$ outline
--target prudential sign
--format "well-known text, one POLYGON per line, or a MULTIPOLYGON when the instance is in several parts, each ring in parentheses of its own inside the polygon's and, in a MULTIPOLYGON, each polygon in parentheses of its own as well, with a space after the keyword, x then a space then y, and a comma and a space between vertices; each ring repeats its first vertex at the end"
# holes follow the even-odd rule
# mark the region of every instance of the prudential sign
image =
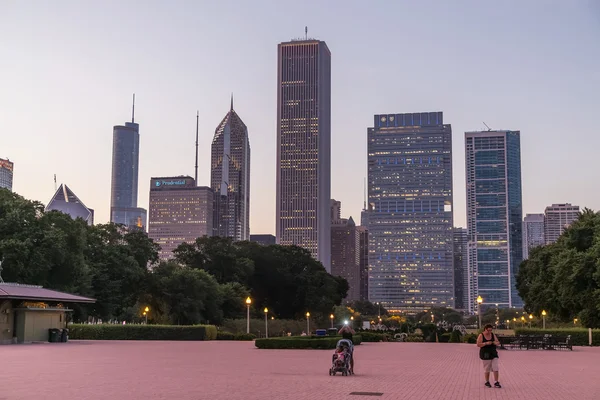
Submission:
POLYGON ((155 188, 168 187, 173 187, 184 186, 188 185, 188 182, 184 179, 178 179, 176 180, 155 180, 154 182, 154 186, 155 188))

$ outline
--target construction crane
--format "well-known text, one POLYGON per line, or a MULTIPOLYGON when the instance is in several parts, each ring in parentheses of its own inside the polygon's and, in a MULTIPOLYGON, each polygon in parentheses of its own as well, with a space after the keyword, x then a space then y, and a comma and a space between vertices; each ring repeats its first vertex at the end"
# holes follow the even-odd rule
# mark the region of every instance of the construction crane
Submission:
POLYGON ((485 125, 488 130, 488 132, 492 130, 486 123, 482 121, 484 125, 485 125))

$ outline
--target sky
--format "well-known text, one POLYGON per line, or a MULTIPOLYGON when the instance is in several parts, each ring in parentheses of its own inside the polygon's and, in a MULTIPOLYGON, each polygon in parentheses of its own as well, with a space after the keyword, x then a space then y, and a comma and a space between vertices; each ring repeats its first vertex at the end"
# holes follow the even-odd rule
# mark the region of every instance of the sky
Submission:
POLYGON ((136 122, 140 124, 139 207, 148 208, 150 176, 193 175, 196 110, 200 115, 199 186, 210 184, 210 146, 214 130, 228 110, 232 91, 236 110, 248 127, 251 149, 251 233, 275 233, 277 43, 304 36, 305 25, 309 36, 326 42, 332 53, 332 197, 342 202, 342 216, 358 219, 363 205, 363 179, 367 173, 366 134, 375 114, 444 111, 444 122, 453 126, 454 225, 465 226, 464 131, 491 129, 521 130, 523 213, 541 213, 548 204, 568 202, 600 211, 599 129, 600 105, 600 2, 593 0, 547 1, 443 1, 277 0, 119 1, 62 0, 57 2, 0 0, 0 156, 15 162, 13 191, 46 204, 54 193, 53 176, 70 187, 87 206, 95 210, 95 223, 108 223, 110 203, 112 127, 130 121, 132 93, 136 94, 136 122))

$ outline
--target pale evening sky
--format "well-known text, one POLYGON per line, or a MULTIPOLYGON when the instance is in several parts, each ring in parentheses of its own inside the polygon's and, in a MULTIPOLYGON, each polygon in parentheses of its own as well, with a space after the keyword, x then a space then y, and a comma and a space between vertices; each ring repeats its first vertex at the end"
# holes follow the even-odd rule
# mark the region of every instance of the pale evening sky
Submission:
POLYGON ((276 44, 303 36, 307 24, 309 36, 326 41, 332 53, 332 197, 342 201, 342 214, 359 220, 363 201, 363 179, 366 175, 366 132, 377 113, 441 111, 453 130, 454 194, 455 226, 465 226, 464 131, 484 129, 483 120, 494 129, 521 130, 524 213, 542 212, 551 203, 568 202, 600 210, 599 154, 600 78, 600 2, 593 0, 540 1, 317 1, 215 0, 193 1, 113 1, 65 0, 57 2, 0 0, 0 156, 15 162, 14 191, 47 204, 54 192, 53 173, 73 190, 88 207, 95 209, 97 224, 109 221, 112 139, 112 127, 131 119, 131 94, 136 92, 136 120, 140 125, 139 207, 147 208, 150 176, 193 175, 196 110, 200 111, 199 185, 209 185, 210 145, 214 129, 228 110, 230 93, 234 92, 235 108, 248 127, 251 145, 251 233, 275 233, 276 113, 276 44))

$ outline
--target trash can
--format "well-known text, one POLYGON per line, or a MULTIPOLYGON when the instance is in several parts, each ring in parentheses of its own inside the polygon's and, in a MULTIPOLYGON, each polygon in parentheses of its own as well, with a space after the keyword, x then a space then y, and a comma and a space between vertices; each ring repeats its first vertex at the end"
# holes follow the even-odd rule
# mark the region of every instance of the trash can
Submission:
POLYGON ((68 342, 68 333, 70 332, 66 328, 62 330, 61 339, 60 341, 64 343, 68 342))
POLYGON ((49 340, 47 340, 51 343, 55 343, 60 341, 60 330, 55 328, 51 328, 53 329, 49 329, 49 340))

